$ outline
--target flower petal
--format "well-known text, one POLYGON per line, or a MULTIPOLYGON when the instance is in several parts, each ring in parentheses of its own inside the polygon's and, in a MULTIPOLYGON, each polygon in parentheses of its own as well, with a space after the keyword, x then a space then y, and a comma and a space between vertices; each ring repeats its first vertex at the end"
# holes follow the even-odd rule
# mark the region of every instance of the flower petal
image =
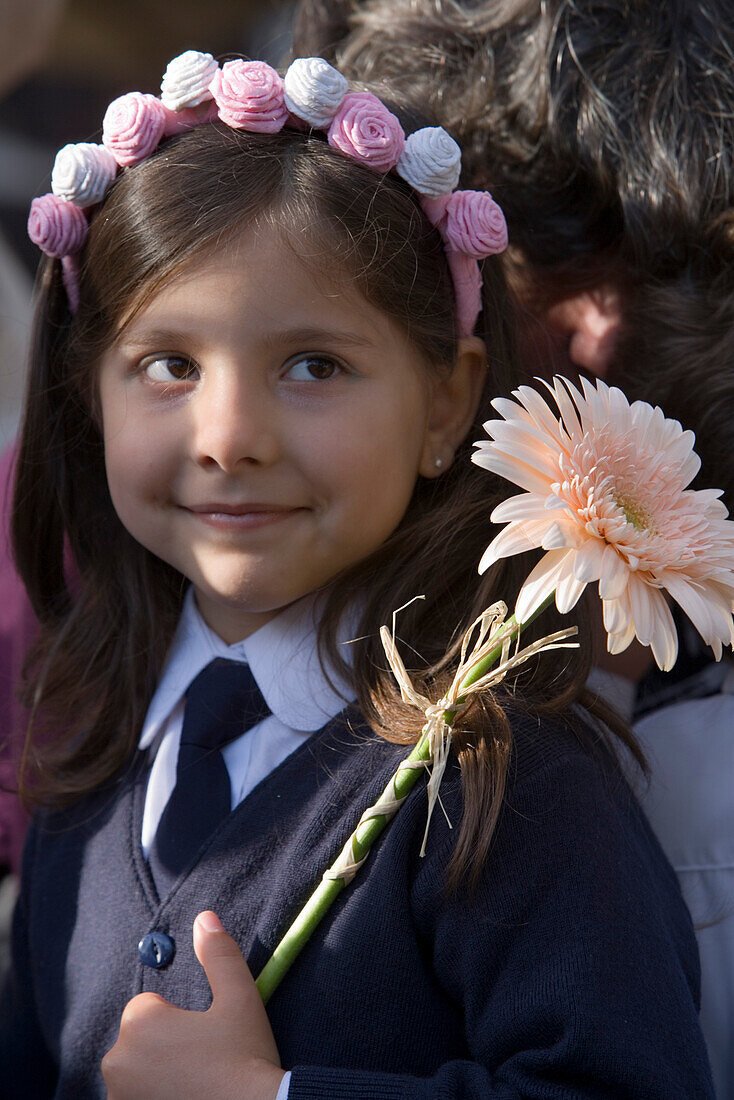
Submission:
MULTIPOLYGON (((533 423, 533 419, 525 409, 516 402, 506 398, 493 398, 490 403, 493 408, 508 422, 518 421, 528 425, 533 423)), ((486 424, 484 426, 486 430, 486 424)))
POLYGON ((613 422, 621 424, 627 424, 631 418, 630 415, 630 405, 628 399, 618 387, 609 387, 607 392, 608 396, 609 419, 613 422))
POLYGON ((546 498, 540 494, 526 493, 510 497, 495 507, 490 516, 490 520, 494 523, 500 523, 528 519, 538 519, 549 514, 546 509, 546 498))
POLYGON ((651 605, 649 585, 644 582, 638 574, 631 574, 628 584, 628 592, 631 610, 637 636, 641 643, 646 646, 650 645, 654 632, 653 628, 654 614, 651 605))
POLYGON ((573 537, 575 533, 573 526, 569 524, 565 525, 549 517, 551 521, 548 526, 541 543, 542 548, 546 550, 555 550, 565 548, 575 548, 577 539, 573 537))
POLYGON ((625 591, 629 577, 629 569, 621 556, 612 545, 605 545, 599 580, 599 596, 605 600, 615 600, 625 591))
POLYGON ((543 535, 552 521, 545 519, 541 521, 511 523, 494 538, 487 548, 480 563, 479 572, 482 573, 498 559, 511 556, 538 548, 542 542, 543 535))
POLYGON ((482 443, 476 445, 480 448, 472 456, 472 462, 485 468, 528 491, 546 494, 549 489, 549 479, 540 475, 536 470, 522 462, 508 457, 498 451, 490 444, 482 443))
POLYGON ((574 551, 562 550, 554 550, 548 552, 538 563, 525 581, 518 596, 515 613, 519 622, 524 623, 553 591, 561 578, 569 567, 569 556, 574 551))
POLYGON ((559 612, 563 614, 567 613, 575 606, 586 587, 586 582, 580 581, 574 576, 572 571, 560 578, 556 588, 556 605, 559 612))
POLYGON ((578 547, 573 564, 574 574, 578 580, 586 583, 600 579, 602 574, 606 545, 600 538, 590 537, 578 547))
POLYGON ((522 432, 516 431, 510 433, 498 432, 493 449, 527 465, 541 473, 549 480, 557 480, 559 473, 557 457, 549 452, 546 448, 535 443, 522 432))
POLYGON ((607 637, 607 649, 610 654, 616 655, 626 650, 635 638, 635 633, 634 626, 631 621, 627 629, 617 634, 609 634, 607 637))
POLYGON ((602 601, 604 627, 608 634, 617 634, 627 631, 630 626, 634 626, 626 590, 621 598, 602 601))
POLYGON ((670 594, 683 610, 701 635, 706 644, 713 646, 716 639, 722 637, 716 626, 716 619, 713 613, 712 605, 705 597, 700 586, 678 575, 667 576, 665 585, 670 594))
POLYGON ((674 620, 664 596, 662 592, 653 590, 651 594, 653 610, 655 615, 655 620, 652 639, 650 644, 653 655, 659 668, 663 671, 669 671, 676 662, 678 651, 678 638, 674 620))
MULTIPOLYGON (((521 386, 513 392, 521 402, 528 414, 538 426, 544 428, 548 435, 560 445, 563 441, 563 433, 557 417, 554 416, 552 410, 539 393, 530 386, 521 386)), ((497 404, 493 402, 494 407, 500 410, 497 404)))
POLYGON ((554 386, 547 386, 553 394, 559 409, 565 430, 571 438, 580 439, 583 433, 574 405, 569 396, 564 384, 569 385, 571 389, 576 389, 564 378, 558 377, 554 379, 554 386))

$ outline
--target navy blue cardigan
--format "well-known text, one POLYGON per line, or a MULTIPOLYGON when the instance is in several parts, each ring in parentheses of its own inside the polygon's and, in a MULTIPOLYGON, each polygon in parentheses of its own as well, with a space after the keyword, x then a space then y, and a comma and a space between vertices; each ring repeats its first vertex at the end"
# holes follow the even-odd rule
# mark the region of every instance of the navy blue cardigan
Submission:
MULTIPOLYGON (((675 877, 612 758, 559 724, 516 715, 516 737, 506 801, 482 879, 474 895, 445 896, 444 871, 455 837, 439 809, 434 815, 426 858, 418 857, 427 809, 424 783, 419 783, 350 888, 344 891, 267 1008, 284 1067, 294 1070, 288 1100, 492 1100, 593 1097, 696 1100, 714 1095, 697 1018, 698 964, 693 932, 675 877)), ((4 1097, 79 1100, 106 1096, 99 1068, 102 1056, 115 1040, 125 1002, 143 990, 153 990, 183 1008, 205 1009, 211 994, 192 947, 192 921, 203 908, 215 909, 257 972, 366 805, 373 800, 405 751, 378 739, 348 710, 284 761, 235 809, 162 903, 157 896, 139 844, 147 762, 139 759, 122 779, 65 811, 38 815, 28 838, 22 891, 15 918, 13 969, 0 1011, 0 1088, 4 1097), (175 940, 174 959, 160 970, 141 964, 136 944, 154 929, 175 940)), ((455 826, 462 812, 459 773, 454 763, 444 779, 441 798, 455 826)))

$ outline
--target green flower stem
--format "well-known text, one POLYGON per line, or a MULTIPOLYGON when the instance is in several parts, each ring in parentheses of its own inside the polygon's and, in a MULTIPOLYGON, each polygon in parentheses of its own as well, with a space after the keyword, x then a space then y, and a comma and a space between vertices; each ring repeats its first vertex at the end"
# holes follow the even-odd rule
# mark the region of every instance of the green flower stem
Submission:
MULTIPOLYGON (((255 982, 265 1005, 317 927, 347 883, 342 879, 324 877, 320 882, 279 943, 255 982)), ((356 828, 347 842, 355 863, 364 858, 397 811, 390 814, 383 814, 371 818, 356 828)), ((424 771, 420 768, 406 768, 403 762, 386 787, 401 804, 424 771)), ((462 682, 461 688, 468 688, 491 669, 502 653, 501 642, 482 660, 462 682)), ((430 756, 428 737, 424 733, 407 758, 407 762, 429 761, 430 756)), ((512 615, 505 624, 511 628, 510 639, 516 637, 520 630, 526 628, 553 600, 553 594, 519 627, 512 615)), ((451 726, 456 711, 445 711, 444 720, 451 726)))
MULTIPOLYGON (((336 898, 347 885, 343 879, 324 879, 320 882, 283 937, 258 977, 256 983, 265 1005, 336 898)), ((365 857, 376 839, 384 830, 393 816, 380 815, 369 820, 355 830, 348 840, 355 863, 365 857)), ((395 798, 405 799, 423 770, 414 768, 403 770, 392 778, 387 786, 393 785, 395 798)), ((430 753, 428 738, 424 735, 414 748, 407 759, 411 761, 428 760, 430 753)))

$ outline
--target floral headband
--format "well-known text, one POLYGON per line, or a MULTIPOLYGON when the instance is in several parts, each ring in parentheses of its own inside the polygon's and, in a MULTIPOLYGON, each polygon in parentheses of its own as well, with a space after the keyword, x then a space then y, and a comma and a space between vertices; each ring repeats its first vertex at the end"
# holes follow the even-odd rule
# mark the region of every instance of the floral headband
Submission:
POLYGON ((265 62, 233 60, 220 67, 211 55, 189 50, 170 62, 162 79, 160 98, 133 91, 111 102, 104 117, 102 144, 68 144, 57 153, 51 179, 52 192, 32 201, 28 225, 29 238, 47 255, 60 259, 70 310, 75 313, 79 305, 78 256, 85 244, 88 229, 87 212, 102 201, 119 168, 133 166, 152 154, 162 139, 217 119, 236 129, 266 134, 278 132, 285 126, 323 130, 331 147, 381 173, 393 170, 417 192, 426 215, 441 233, 454 285, 459 335, 471 335, 481 308, 481 278, 478 261, 507 247, 507 230, 503 212, 488 192, 456 190, 461 168, 460 147, 442 127, 426 127, 406 136, 398 120, 372 92, 350 92, 346 78, 321 58, 299 58, 292 63, 283 78, 265 62))

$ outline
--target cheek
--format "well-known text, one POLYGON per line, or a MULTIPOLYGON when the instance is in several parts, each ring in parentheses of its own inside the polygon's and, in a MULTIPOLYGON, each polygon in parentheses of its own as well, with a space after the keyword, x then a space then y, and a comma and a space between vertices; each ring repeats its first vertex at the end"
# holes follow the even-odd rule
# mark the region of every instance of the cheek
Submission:
POLYGON ((171 451, 169 425, 159 417, 152 418, 137 389, 120 380, 114 373, 106 373, 103 366, 101 373, 99 391, 105 459, 108 482, 113 501, 142 493, 155 482, 158 470, 163 471, 167 466, 166 457, 171 451))
POLYGON ((154 439, 129 424, 119 427, 112 425, 105 429, 105 461, 109 490, 115 509, 123 523, 130 529, 145 517, 145 508, 163 497, 166 485, 170 477, 170 465, 166 460, 166 450, 159 435, 154 439))
POLYGON ((333 501, 340 500, 342 510, 350 515, 352 521, 373 529, 385 538, 399 522, 408 504, 416 482, 423 447, 424 421, 420 413, 387 403, 376 409, 362 409, 362 415, 345 419, 336 430, 325 431, 309 454, 317 458, 315 473, 333 501))

